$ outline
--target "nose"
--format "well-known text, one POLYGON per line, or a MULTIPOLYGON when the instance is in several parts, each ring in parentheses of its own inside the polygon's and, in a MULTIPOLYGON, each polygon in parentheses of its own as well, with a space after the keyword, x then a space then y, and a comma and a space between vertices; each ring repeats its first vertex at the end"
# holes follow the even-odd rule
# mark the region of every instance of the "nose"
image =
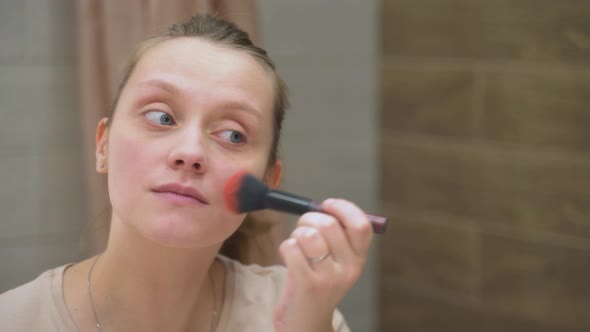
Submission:
POLYGON ((204 141, 200 134, 196 133, 192 133, 194 134, 182 135, 176 142, 169 155, 168 160, 169 165, 174 169, 190 171, 200 173, 206 172, 208 162, 206 154, 206 148, 204 145, 204 141))

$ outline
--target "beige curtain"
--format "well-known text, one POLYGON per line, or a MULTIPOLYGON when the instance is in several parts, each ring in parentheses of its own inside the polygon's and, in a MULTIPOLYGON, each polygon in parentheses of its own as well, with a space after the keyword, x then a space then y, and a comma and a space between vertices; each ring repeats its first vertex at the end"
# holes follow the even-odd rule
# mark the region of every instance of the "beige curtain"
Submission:
MULTIPOLYGON (((81 245, 84 256, 92 255, 104 249, 108 235, 110 212, 106 183, 106 177, 96 174, 94 153, 95 149, 94 135, 98 121, 109 114, 114 92, 120 79, 122 68, 135 46, 145 37, 155 32, 164 30, 168 25, 188 20, 192 14, 212 12, 234 22, 249 33, 255 43, 259 43, 259 35, 256 30, 256 8, 254 0, 177 0, 173 1, 159 0, 80 0, 79 5, 79 32, 81 91, 81 122, 83 139, 88 219, 88 225, 82 237, 81 245)), ((269 264, 278 262, 277 248, 283 228, 279 226, 270 228, 265 234, 257 236, 251 247, 246 249, 245 261, 269 264)), ((278 214, 260 213, 255 217, 264 219, 273 225, 280 225, 278 214)))

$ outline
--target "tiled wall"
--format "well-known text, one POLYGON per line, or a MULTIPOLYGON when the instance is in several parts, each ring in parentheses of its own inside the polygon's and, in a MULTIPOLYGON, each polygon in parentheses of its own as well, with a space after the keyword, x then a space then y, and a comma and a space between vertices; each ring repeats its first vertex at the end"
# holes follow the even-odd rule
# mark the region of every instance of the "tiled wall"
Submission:
POLYGON ((382 331, 590 331, 590 146, 590 23, 590 1, 517 0, 485 1, 461 0, 382 0, 381 5, 381 98, 380 113, 381 199, 386 211, 396 219, 380 246, 380 326, 382 331))
POLYGON ((71 1, 25 0, 5 0, 0 2, 0 209, 0 292, 12 288, 36 277, 41 271, 78 259, 79 233, 85 223, 80 165, 79 127, 76 52, 76 18, 75 3, 71 1))

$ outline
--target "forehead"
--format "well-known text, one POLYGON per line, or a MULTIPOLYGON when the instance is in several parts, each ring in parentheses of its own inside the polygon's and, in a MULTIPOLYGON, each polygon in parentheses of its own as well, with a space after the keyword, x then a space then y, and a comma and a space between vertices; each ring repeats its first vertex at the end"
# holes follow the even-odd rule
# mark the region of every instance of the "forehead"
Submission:
POLYGON ((247 100, 262 111, 272 109, 274 97, 274 85, 270 71, 266 69, 248 53, 196 37, 181 37, 161 42, 147 50, 138 62, 132 75, 129 80, 128 85, 139 85, 156 80, 164 80, 177 87, 180 92, 195 96, 225 99, 236 99, 247 100))

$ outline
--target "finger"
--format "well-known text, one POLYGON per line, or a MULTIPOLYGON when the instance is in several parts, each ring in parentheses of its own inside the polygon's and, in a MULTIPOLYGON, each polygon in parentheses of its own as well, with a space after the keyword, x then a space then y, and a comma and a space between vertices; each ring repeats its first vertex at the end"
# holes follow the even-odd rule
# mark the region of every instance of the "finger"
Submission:
POLYGON ((348 201, 340 199, 328 199, 322 203, 322 207, 326 213, 329 213, 338 219, 344 227, 344 231, 351 244, 354 251, 357 255, 365 256, 370 245, 373 235, 372 228, 368 219, 363 211, 354 204, 348 201))
POLYGON ((312 227, 318 230, 325 240, 332 254, 332 259, 337 262, 349 262, 357 256, 353 250, 341 224, 335 217, 324 213, 313 212, 304 214, 298 221, 298 227, 312 227))
POLYGON ((330 260, 331 250, 327 242, 317 229, 312 227, 302 226, 297 228, 293 231, 291 236, 297 239, 297 242, 307 260, 314 269, 320 265, 325 267, 329 264, 322 264, 330 260), (318 261, 319 258, 322 261, 318 261))
POLYGON ((279 248, 279 252, 284 261, 289 273, 291 273, 299 283, 304 282, 305 284, 312 272, 311 266, 309 264, 297 242, 297 238, 290 238, 282 242, 279 248))

